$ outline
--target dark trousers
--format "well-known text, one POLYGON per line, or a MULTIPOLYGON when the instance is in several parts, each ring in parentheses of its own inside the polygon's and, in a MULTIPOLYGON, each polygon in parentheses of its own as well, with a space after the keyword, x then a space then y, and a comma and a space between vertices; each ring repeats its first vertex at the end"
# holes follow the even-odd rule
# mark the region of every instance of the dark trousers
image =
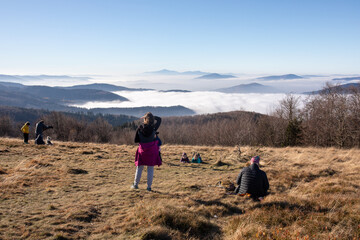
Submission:
POLYGON ((23 134, 24 138, 24 143, 28 143, 29 135, 29 133, 25 133, 23 134))
POLYGON ((43 141, 43 137, 42 134, 38 134, 36 137, 35 142, 35 144, 42 145, 46 143, 43 141))

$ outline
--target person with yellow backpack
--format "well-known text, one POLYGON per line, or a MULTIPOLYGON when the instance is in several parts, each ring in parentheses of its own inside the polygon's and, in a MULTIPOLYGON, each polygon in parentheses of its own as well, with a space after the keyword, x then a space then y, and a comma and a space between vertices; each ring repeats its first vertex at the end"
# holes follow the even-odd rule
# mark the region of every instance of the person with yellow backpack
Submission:
POLYGON ((28 144, 29 134, 29 129, 30 123, 28 122, 26 122, 21 129, 22 133, 23 131, 24 143, 27 144, 28 144))

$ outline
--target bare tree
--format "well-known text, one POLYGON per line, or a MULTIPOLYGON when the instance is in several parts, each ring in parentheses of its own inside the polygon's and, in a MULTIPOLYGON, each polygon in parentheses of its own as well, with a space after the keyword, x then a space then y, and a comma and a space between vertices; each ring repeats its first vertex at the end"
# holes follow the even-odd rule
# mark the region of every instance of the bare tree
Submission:
POLYGON ((350 129, 351 137, 353 144, 351 145, 355 146, 360 147, 360 87, 358 84, 358 87, 353 87, 350 89, 349 104, 350 115, 349 118, 349 125, 350 129))
POLYGON ((305 137, 309 145, 326 146, 349 147, 354 145, 353 139, 355 134, 359 131, 359 125, 354 124, 354 121, 358 120, 357 107, 356 101, 357 97, 354 93, 350 95, 341 88, 327 84, 327 86, 323 89, 319 95, 315 95, 310 97, 305 105, 303 115, 305 126, 305 137))
POLYGON ((105 143, 110 141, 112 138, 113 127, 105 120, 104 119, 99 117, 93 122, 88 125, 87 130, 91 135, 91 140, 95 142, 105 143))
POLYGON ((285 120, 283 121, 274 120, 279 123, 278 126, 278 130, 284 132, 282 143, 282 145, 288 146, 292 146, 300 144, 301 135, 302 133, 302 129, 301 125, 302 123, 300 115, 301 115, 301 111, 299 107, 300 101, 300 97, 296 97, 295 95, 291 94, 287 94, 286 97, 279 102, 279 106, 275 110, 273 115, 279 118, 285 120))
MULTIPOLYGON (((14 125, 14 121, 8 116, 1 116, 0 119, 0 136, 3 136, 12 137, 19 135, 15 133, 18 131, 16 131, 14 125)), ((20 134, 20 129, 19 132, 20 134)))
POLYGON ((285 119, 289 121, 299 118, 300 112, 299 103, 300 105, 300 97, 298 97, 293 94, 287 94, 284 99, 282 99, 279 103, 279 107, 275 109, 275 116, 285 119))

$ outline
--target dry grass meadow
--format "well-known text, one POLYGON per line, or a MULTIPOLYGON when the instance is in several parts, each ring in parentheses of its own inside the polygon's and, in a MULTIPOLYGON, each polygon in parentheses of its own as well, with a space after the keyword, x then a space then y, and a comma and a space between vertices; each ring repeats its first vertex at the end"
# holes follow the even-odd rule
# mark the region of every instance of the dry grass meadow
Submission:
POLYGON ((163 166, 155 168, 155 174, 152 192, 146 192, 146 171, 143 175, 139 190, 131 190, 135 169, 133 161, 137 146, 83 143, 57 142, 52 146, 24 145, 20 139, 0 138, 0 239, 259 239, 360 239, 360 149, 310 148, 267 148, 241 147, 241 155, 236 147, 211 147, 162 145, 163 166), (225 186, 227 181, 234 181, 241 168, 246 165, 251 156, 257 154, 262 158, 261 167, 267 173, 270 184, 270 195, 261 202, 254 202, 250 199, 226 193, 225 189, 216 185, 220 180, 225 186), (206 164, 181 164, 179 160, 183 151, 189 154, 194 151, 200 152, 206 164))

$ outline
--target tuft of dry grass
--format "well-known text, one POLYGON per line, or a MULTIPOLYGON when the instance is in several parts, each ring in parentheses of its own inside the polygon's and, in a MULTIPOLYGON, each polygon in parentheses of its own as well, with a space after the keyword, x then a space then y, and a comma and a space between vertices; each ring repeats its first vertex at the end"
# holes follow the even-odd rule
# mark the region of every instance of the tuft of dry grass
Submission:
POLYGON ((247 147, 243 146, 227 147, 219 147, 168 145, 162 146, 163 166, 155 168, 155 174, 152 193, 146 191, 146 170, 137 191, 130 189, 135 173, 134 158, 137 145, 119 145, 84 143, 54 142, 53 146, 24 145, 20 139, 0 138, 0 239, 195 239, 359 239, 360 233, 360 149, 310 148, 291 147, 283 148, 247 147), (253 155, 261 156, 261 168, 267 173, 270 184, 270 195, 261 202, 254 202, 250 199, 226 193, 225 186, 235 181, 240 170, 247 165, 253 155), (182 152, 199 152, 205 164, 192 164, 180 163, 182 152))

